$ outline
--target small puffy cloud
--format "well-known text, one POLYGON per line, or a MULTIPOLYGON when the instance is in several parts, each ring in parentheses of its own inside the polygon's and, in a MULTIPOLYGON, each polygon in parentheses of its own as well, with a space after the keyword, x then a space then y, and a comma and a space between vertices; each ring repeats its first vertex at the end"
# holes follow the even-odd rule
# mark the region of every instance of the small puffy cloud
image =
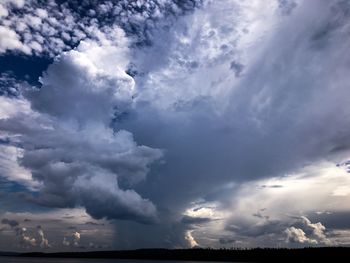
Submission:
POLYGON ((317 241, 313 239, 308 238, 303 230, 298 228, 292 227, 285 229, 285 232, 287 236, 287 242, 297 243, 308 244, 317 244, 317 241))
POLYGON ((30 54, 31 50, 28 46, 24 45, 20 40, 20 37, 16 32, 9 28, 5 26, 0 25, 0 53, 4 53, 8 50, 15 50, 20 51, 26 54, 30 54))
MULTIPOLYGON (((20 113, 28 113, 31 111, 30 108, 30 103, 26 100, 18 98, 12 98, 5 96, 0 96, 1 107, 0 108, 0 118, 2 119, 6 119, 14 116, 20 113)), ((4 83, 7 84, 14 84, 12 83, 4 83)))
POLYGON ((87 1, 86 6, 89 6, 90 10, 84 10, 79 3, 58 3, 55 1, 43 2, 35 0, 30 1, 14 0, 3 0, 0 6, 0 18, 1 16, 0 26, 8 26, 7 30, 13 33, 5 35, 9 38, 4 39, 0 32, 1 41, 0 50, 0 54, 11 50, 28 54, 55 56, 66 50, 69 50, 78 45, 80 41, 89 38, 95 38, 102 34, 109 35, 109 25, 117 25, 123 28, 134 40, 134 42, 141 44, 150 44, 152 40, 152 32, 156 27, 157 23, 163 26, 171 25, 177 17, 190 12, 200 5, 201 0, 191 0, 189 5, 175 2, 170 0, 162 1, 149 1, 146 3, 135 2, 129 3, 110 1, 94 2, 96 1, 87 1), (65 35, 63 40, 58 36, 65 35), (41 39, 44 41, 37 41, 41 39))
POLYGON ((0 145, 0 171, 1 175, 11 181, 15 181, 20 183, 26 186, 30 189, 34 189, 41 185, 37 182, 33 181, 32 175, 29 171, 18 164, 18 159, 23 157, 23 150, 17 147, 8 145, 0 145))
MULTIPOLYGON (((20 8, 24 6, 25 1, 23 0, 2 0, 0 4, 0 18, 3 17, 7 17, 9 14, 9 8, 10 10, 12 6, 13 7, 20 8)), ((1 54, 1 50, 0 52, 1 54)))
POLYGON ((22 8, 24 6, 25 2, 25 0, 2 0, 2 3, 6 4, 11 6, 12 5, 16 7, 17 8, 22 8))
POLYGON ((227 245, 227 244, 231 245, 235 243, 236 243, 237 240, 234 239, 229 237, 223 237, 219 239, 219 243, 223 245, 227 245))
POLYGON ((39 8, 37 10, 36 8, 36 13, 38 17, 42 18, 46 18, 48 17, 48 13, 45 9, 39 8))

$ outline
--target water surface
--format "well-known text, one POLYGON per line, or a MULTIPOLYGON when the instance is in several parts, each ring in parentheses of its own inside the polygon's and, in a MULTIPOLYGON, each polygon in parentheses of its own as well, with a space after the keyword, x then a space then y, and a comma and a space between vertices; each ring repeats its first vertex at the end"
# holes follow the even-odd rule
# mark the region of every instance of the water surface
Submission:
POLYGON ((181 261, 159 260, 136 260, 108 259, 95 259, 73 258, 35 258, 29 257, 31 258, 19 257, 6 257, 0 256, 0 262, 3 263, 214 263, 216 262, 192 261, 181 261))

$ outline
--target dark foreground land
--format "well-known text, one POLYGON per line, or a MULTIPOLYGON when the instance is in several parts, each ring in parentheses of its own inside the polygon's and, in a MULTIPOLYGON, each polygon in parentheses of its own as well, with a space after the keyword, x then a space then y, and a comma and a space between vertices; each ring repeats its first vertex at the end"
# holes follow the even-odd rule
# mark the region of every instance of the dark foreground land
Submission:
POLYGON ((350 255, 350 248, 344 247, 325 247, 321 248, 282 249, 262 249, 258 248, 254 249, 178 249, 171 250, 167 249, 143 249, 135 250, 113 251, 76 252, 44 253, 27 253, 19 254, 20 257, 38 257, 61 258, 97 258, 120 259, 162 260, 206 261, 246 262, 317 262, 315 261, 338 262, 347 261, 350 255))

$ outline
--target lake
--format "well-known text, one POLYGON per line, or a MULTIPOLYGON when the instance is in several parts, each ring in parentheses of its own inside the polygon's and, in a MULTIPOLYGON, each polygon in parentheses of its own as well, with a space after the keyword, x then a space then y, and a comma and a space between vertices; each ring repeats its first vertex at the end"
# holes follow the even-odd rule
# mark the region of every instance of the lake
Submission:
MULTIPOLYGON (((76 258, 78 259, 72 258, 38 258, 6 257, 0 256, 0 262, 3 263, 37 263, 35 262, 44 263, 44 262, 51 263, 152 263, 156 262, 157 263, 197 263, 199 262, 197 261, 184 261, 150 260, 132 260, 110 259, 90 259, 76 258)), ((216 262, 206 262, 202 261, 198 263, 214 263, 216 262)))

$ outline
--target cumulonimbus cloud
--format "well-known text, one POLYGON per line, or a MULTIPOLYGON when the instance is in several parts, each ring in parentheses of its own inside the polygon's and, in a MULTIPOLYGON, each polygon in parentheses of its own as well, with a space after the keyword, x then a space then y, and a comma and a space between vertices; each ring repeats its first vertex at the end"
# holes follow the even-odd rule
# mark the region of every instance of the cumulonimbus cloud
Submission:
MULTIPOLYGON (((54 207, 66 207, 83 206, 95 218, 127 219, 142 222, 154 221, 158 211, 162 212, 165 224, 178 219, 188 223, 211 222, 210 218, 185 218, 181 215, 191 202, 200 198, 225 198, 217 193, 230 183, 243 185, 247 181, 289 174, 308 164, 326 160, 335 162, 346 157, 350 146, 348 117, 350 103, 348 93, 349 76, 348 72, 349 6, 341 0, 321 4, 317 1, 280 1, 264 3, 260 1, 210 1, 194 12, 175 21, 169 31, 167 27, 152 28, 152 45, 137 45, 116 26, 96 31, 96 37, 83 42, 75 49, 60 55, 42 76, 40 89, 25 90, 19 98, 6 98, 5 115, 0 121, 0 125, 7 152, 18 150, 16 157, 5 160, 7 165, 21 172, 22 176, 7 173, 6 177, 29 184, 41 193, 32 201, 42 205, 54 207), (149 167, 162 158, 162 164, 154 169, 149 167)), ((254 225, 251 231, 240 231, 241 236, 261 236, 272 228, 286 229, 289 225, 256 213, 261 207, 254 210, 256 219, 265 220, 254 225)), ((303 238, 300 228, 307 235, 303 229, 294 225, 289 234, 303 238)), ((190 240, 191 232, 179 226, 179 232, 190 240)), ((236 237, 226 237, 229 244, 236 237)), ((238 204, 240 195, 232 198, 238 204)), ((345 194, 341 188, 336 194, 345 194)), ((236 229, 233 223, 228 231, 236 229)))
POLYGON ((1 128, 5 133, 13 146, 19 143, 23 156, 19 157, 20 165, 31 173, 32 179, 40 184, 40 198, 32 200, 42 205, 57 207, 73 207, 77 205, 84 206, 90 214, 98 218, 106 217, 111 218, 132 219, 143 222, 150 222, 156 219, 156 209, 152 202, 143 198, 132 189, 122 190, 117 182, 124 182, 131 185, 145 179, 150 164, 163 156, 160 150, 136 144, 131 133, 125 130, 113 131, 109 126, 111 120, 124 112, 131 103, 134 85, 132 78, 125 73, 127 48, 123 32, 117 28, 114 35, 118 40, 117 44, 108 39, 101 39, 97 42, 83 42, 78 48, 63 55, 50 67, 41 80, 43 86, 38 90, 28 90, 23 98, 10 100, 15 104, 25 100, 31 107, 27 112, 21 111, 16 112, 9 118, 1 119, 1 128), (106 56, 119 60, 119 64, 113 68, 106 56))

